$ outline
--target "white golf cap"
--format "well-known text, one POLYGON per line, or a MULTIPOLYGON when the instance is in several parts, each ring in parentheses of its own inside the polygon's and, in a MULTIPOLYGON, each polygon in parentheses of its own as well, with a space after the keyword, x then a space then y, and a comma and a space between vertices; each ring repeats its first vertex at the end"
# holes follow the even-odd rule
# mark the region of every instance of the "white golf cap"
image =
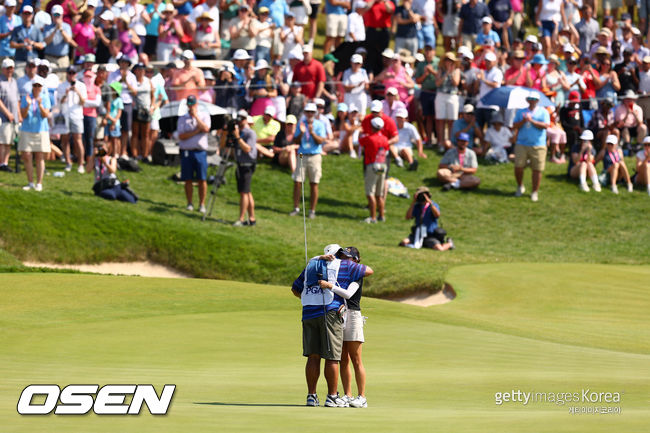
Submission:
POLYGON ((423 62, 425 61, 425 57, 424 54, 417 52, 419 53, 416 53, 414 57, 415 57, 416 62, 423 62))
POLYGON ((371 119, 371 126, 376 129, 383 129, 384 125, 384 122, 381 117, 375 117, 371 119))
POLYGON ((389 58, 393 58, 395 54, 393 50, 389 48, 387 48, 382 52, 382 56, 385 57, 389 58))
POLYGON ((363 57, 359 54, 355 54, 351 56, 351 63, 355 63, 362 64, 363 62, 363 57))
POLYGON ((472 52, 466 52, 462 54, 463 58, 468 58, 466 59, 473 60, 474 58, 474 56, 472 52))
POLYGON ((570 43, 566 43, 563 47, 563 52, 572 53, 573 53, 576 51, 570 43))
POLYGON ((618 143, 618 139, 616 135, 608 135, 606 139, 606 143, 610 144, 616 144, 618 143))
POLYGON ((484 58, 485 58, 486 61, 490 61, 493 62, 497 60, 496 54, 494 52, 490 51, 486 53, 484 58))
POLYGON ((47 59, 41 59, 39 64, 37 65, 40 66, 44 66, 48 68, 49 69, 51 68, 50 63, 47 59))
POLYGON ((232 59, 235 60, 250 60, 251 58, 247 51, 243 49, 237 49, 234 53, 232 59))
MULTIPOLYGON (((352 103, 348 106, 348 110, 350 113, 355 112, 359 112, 359 109, 357 105, 353 103, 352 103)), ((649 136, 648 138, 650 138, 649 136)))
POLYGON ((304 111, 309 112, 315 112, 317 111, 317 107, 315 103, 307 103, 304 109, 304 111))
POLYGON ((15 7, 17 5, 16 0, 6 0, 4 4, 6 8, 7 7, 15 7))
POLYGON ((100 16, 101 19, 107 21, 113 21, 115 17, 113 12, 110 10, 105 10, 100 16))
POLYGON ((538 38, 534 35, 530 35, 526 37, 525 42, 529 42, 534 44, 538 43, 538 38))
POLYGON ((291 50, 288 57, 290 61, 291 60, 293 59, 296 60, 300 60, 300 61, 304 60, 304 55, 302 54, 302 50, 299 49, 297 46, 298 50, 291 50))
POLYGON ((395 114, 395 117, 404 118, 408 118, 408 112, 406 109, 402 108, 399 108, 395 114))
POLYGON ((530 91, 526 97, 526 99, 535 100, 540 100, 540 96, 538 92, 534 91, 530 91))
POLYGON ((398 95, 398 91, 397 88, 393 87, 389 87, 386 92, 386 94, 397 96, 398 95))
POLYGON ((463 107, 463 113, 469 114, 474 112, 474 106, 471 104, 465 104, 463 107))
POLYGON ((253 124, 255 120, 254 119, 253 117, 249 115, 249 116, 246 117, 246 119, 247 123, 252 124, 253 124))
POLYGON ((194 60, 195 57, 193 52, 190 50, 184 50, 182 53, 181 58, 187 60, 194 60))
POLYGON ((10 58, 7 58, 3 59, 1 67, 4 68, 15 67, 15 65, 14 61, 10 58))
POLYGON ((295 116, 296 115, 290 114, 288 116, 287 114, 286 121, 284 121, 288 124, 297 124, 297 120, 295 116))
POLYGON ((263 69, 267 69, 271 67, 269 66, 268 62, 264 59, 259 59, 255 65, 254 69, 255 71, 263 69))
POLYGON ((237 117, 241 119, 243 118, 247 118, 248 116, 248 112, 246 110, 242 109, 241 109, 237 111, 237 117))
POLYGON ((97 8, 98 4, 98 1, 96 0, 87 0, 86 2, 87 6, 88 6, 92 7, 97 8))
POLYGON ((355 9, 362 9, 366 7, 368 3, 362 0, 363 1, 357 1, 355 7, 355 9))
POLYGON ((23 13, 27 12, 32 13, 35 11, 31 5, 27 5, 23 7, 22 12, 23 13))
POLYGON ((491 17, 487 16, 482 18, 482 23, 485 23, 492 24, 492 22, 493 22, 491 17))
POLYGON ((264 114, 274 117, 276 113, 275 107, 272 105, 270 105, 266 107, 264 111, 264 114))
POLYGON ((32 85, 37 85, 44 86, 45 84, 45 82, 43 78, 37 75, 32 79, 32 85))
POLYGON ((317 107, 319 106, 323 106, 325 105, 325 101, 321 98, 314 98, 313 101, 316 105, 317 107))
POLYGON ((57 14, 62 15, 64 11, 62 6, 58 4, 54 6, 53 6, 51 10, 52 15, 56 15, 57 14))
POLYGON ((382 102, 379 100, 373 100, 371 103, 371 112, 378 113, 376 112, 381 112, 383 108, 382 102))
POLYGON ((324 249, 325 256, 326 255, 336 255, 339 251, 343 249, 340 245, 336 244, 328 244, 324 249))
POLYGON ((643 142, 641 143, 646 144, 650 143, 650 136, 646 136, 643 140, 643 142))
POLYGON ((591 141, 594 139, 594 136, 592 131, 590 130, 584 130, 580 136, 580 140, 591 141))
POLYGON ((303 53, 309 52, 309 53, 313 52, 313 48, 312 45, 308 44, 304 44, 306 45, 303 45, 302 50, 303 53))

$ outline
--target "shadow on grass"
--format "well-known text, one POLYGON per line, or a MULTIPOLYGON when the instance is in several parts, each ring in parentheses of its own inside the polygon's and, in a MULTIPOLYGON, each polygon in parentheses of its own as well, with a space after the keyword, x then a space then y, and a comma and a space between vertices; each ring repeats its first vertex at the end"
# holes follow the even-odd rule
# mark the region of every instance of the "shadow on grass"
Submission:
POLYGON ((308 407, 304 405, 293 404, 271 403, 237 403, 215 402, 195 402, 192 404, 201 405, 224 406, 254 407, 308 407))

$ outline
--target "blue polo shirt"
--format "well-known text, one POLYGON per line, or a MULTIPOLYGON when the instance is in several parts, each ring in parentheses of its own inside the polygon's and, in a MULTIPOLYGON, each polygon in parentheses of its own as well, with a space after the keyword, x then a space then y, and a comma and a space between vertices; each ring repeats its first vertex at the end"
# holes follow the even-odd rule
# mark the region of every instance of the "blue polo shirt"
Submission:
MULTIPOLYGON (((29 96, 32 98, 31 105, 26 116, 23 120, 21 128, 21 131, 33 133, 44 132, 49 131, 49 126, 48 119, 41 116, 41 113, 37 103, 33 98, 33 93, 29 96)), ((48 96, 47 92, 41 91, 42 103, 43 107, 47 109, 51 108, 50 99, 48 96)), ((21 109, 27 107, 28 107, 27 101, 25 96, 21 96, 21 109)))
POLYGON ((0 57, 13 57, 15 54, 15 48, 10 48, 11 34, 15 28, 22 25, 22 20, 19 16, 14 14, 12 17, 8 17, 5 15, 0 16, 0 33, 10 33, 10 35, 0 41, 0 57))
MULTIPOLYGON (((21 25, 17 27, 12 31, 11 38, 11 42, 23 43, 28 38, 35 42, 43 42, 43 37, 41 31, 33 24, 28 28, 21 25)), ((38 53, 36 49, 29 51, 23 48, 15 49, 15 61, 26 61, 38 57, 38 53)))
MULTIPOLYGON (((299 153, 309 155, 322 153, 322 146, 316 143, 315 139, 313 137, 309 132, 307 128, 307 121, 305 118, 302 122, 305 126, 305 133, 302 135, 299 149, 299 153)), ((312 126, 313 132, 320 137, 326 137, 326 129, 325 125, 320 121, 314 118, 312 126)))
POLYGON ((61 31, 57 31, 55 24, 46 25, 43 29, 43 38, 49 37, 51 33, 56 32, 51 43, 45 45, 44 54, 56 57, 68 56, 70 49, 70 47, 63 37, 62 32, 66 33, 70 36, 72 36, 72 31, 70 25, 64 22, 63 21, 61 31))
MULTIPOLYGON (((361 279, 365 275, 366 269, 366 265, 358 264, 350 260, 342 260, 339 269, 337 280, 338 285, 345 290, 351 283, 361 279)), ((308 280, 319 279, 311 274, 319 271, 322 267, 319 260, 311 260, 292 285, 292 290, 298 293, 302 293, 305 280, 305 271, 307 271, 308 280)), ((302 320, 306 320, 316 318, 324 315, 324 310, 322 305, 310 305, 308 306, 303 306, 302 320)), ((344 303, 343 298, 335 294, 332 302, 326 306, 327 311, 336 310, 344 303)))
POLYGON ((329 2, 331 1, 327 0, 325 4, 325 14, 343 15, 347 14, 347 9, 341 6, 334 6, 329 2))
POLYGON ((476 38, 476 43, 480 45, 482 45, 489 40, 493 41, 495 45, 501 42, 499 35, 494 30, 490 30, 487 35, 482 31, 479 32, 476 38))
POLYGON ((276 27, 283 27, 285 15, 289 12, 289 8, 285 0, 263 0, 258 3, 258 10, 262 7, 267 7, 269 10, 269 15, 273 22, 275 23, 276 27))
MULTIPOLYGON (((526 146, 546 146, 546 129, 541 129, 534 126, 529 122, 527 122, 519 129, 516 144, 526 146)), ((546 124, 550 123, 550 116, 547 110, 541 107, 537 106, 533 112, 532 119, 546 124)), ((529 107, 524 109, 519 109, 515 116, 514 123, 520 122, 523 118, 523 114, 530 112, 529 107)))

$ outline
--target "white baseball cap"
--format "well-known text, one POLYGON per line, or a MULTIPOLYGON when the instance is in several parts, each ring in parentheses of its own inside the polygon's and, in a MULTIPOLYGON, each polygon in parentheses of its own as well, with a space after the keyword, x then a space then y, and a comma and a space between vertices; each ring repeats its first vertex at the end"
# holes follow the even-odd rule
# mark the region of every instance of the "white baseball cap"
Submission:
POLYGON ((317 107, 319 106, 323 106, 325 105, 325 101, 321 98, 314 98, 313 102, 315 103, 317 107))
POLYGON ((393 87, 389 87, 386 92, 386 94, 388 94, 396 96, 398 95, 398 91, 397 88, 393 87))
POLYGON ((194 53, 190 50, 184 50, 182 53, 181 58, 187 60, 194 60, 195 58, 194 53))
POLYGON ((538 92, 534 91, 530 91, 526 97, 526 99, 539 100, 540 100, 540 96, 538 92))
POLYGON ((492 21, 491 17, 487 16, 482 18, 482 23, 487 23, 492 24, 493 21, 492 21))
POLYGON ((306 45, 303 45, 302 50, 303 53, 308 52, 310 53, 313 52, 313 48, 312 45, 308 44, 304 44, 306 45))
POLYGON ((382 52, 382 56, 389 58, 393 58, 395 54, 393 50, 389 48, 387 48, 382 52))
POLYGON ((270 105, 266 107, 263 113, 271 116, 274 117, 276 113, 275 107, 272 105, 270 105))
POLYGON ((27 5, 23 7, 22 12, 23 13, 27 12, 32 13, 35 11, 31 5, 27 5))
POLYGON ((496 54, 494 52, 490 51, 486 53, 484 58, 485 58, 486 61, 492 61, 492 62, 497 60, 496 54))
POLYGON ((256 64, 254 68, 255 71, 263 69, 267 69, 271 67, 269 66, 268 62, 264 59, 259 59, 256 64))
POLYGON ((381 112, 383 108, 382 102, 379 100, 373 100, 371 103, 371 112, 381 112))
POLYGON ((529 42, 534 44, 538 43, 538 38, 534 35, 530 35, 526 37, 525 42, 529 42))
POLYGON ((643 144, 645 144, 650 143, 650 136, 646 136, 643 140, 643 144))
POLYGON ((373 128, 378 129, 383 129, 384 125, 384 122, 381 117, 375 117, 371 119, 371 124, 373 128))
POLYGON ((326 255, 336 255, 342 248, 340 245, 336 244, 328 244, 324 249, 325 256, 326 255))
POLYGON ((608 135, 606 139, 606 143, 610 144, 616 144, 618 143, 618 139, 616 135, 608 135))
MULTIPOLYGON (((348 106, 348 110, 350 113, 355 112, 359 112, 359 108, 353 103, 352 103, 348 106)), ((650 137, 646 137, 649 138, 650 138, 650 137)))
POLYGON ((359 54, 355 54, 351 56, 351 63, 355 63, 362 64, 363 62, 363 57, 359 54))
POLYGON ((317 107, 315 103, 307 103, 304 109, 304 111, 315 112, 317 112, 317 107))
POLYGON ((5 7, 15 7, 17 5, 16 0, 6 0, 4 4, 5 4, 5 7))
POLYGON ((15 65, 14 61, 10 58, 7 58, 3 59, 1 66, 3 68, 15 67, 15 65))
POLYGON ((115 17, 113 12, 110 10, 105 10, 100 16, 101 19, 107 21, 113 21, 115 17))
POLYGON ((563 47, 563 52, 572 53, 573 53, 576 51, 570 43, 566 43, 563 47))
POLYGON ((39 85, 43 87, 45 86, 45 82, 43 78, 37 75, 32 79, 32 85, 39 85))
POLYGON ((63 15, 64 9, 63 11, 63 7, 59 4, 58 4, 54 6, 53 6, 51 10, 52 15, 57 15, 55 14, 63 15))
POLYGON ((399 108, 395 114, 395 117, 406 118, 404 119, 408 118, 408 112, 406 109, 402 108, 399 108))
POLYGON ((251 58, 247 51, 243 49, 237 49, 234 53, 232 59, 235 60, 250 60, 251 58))
POLYGON ((98 1, 96 0, 87 0, 86 2, 87 6, 97 8, 98 5, 98 1))
POLYGON ((290 114, 286 116, 286 123, 289 124, 297 124, 297 120, 295 116, 296 115, 290 114))
POLYGON ((592 131, 590 130, 584 130, 580 136, 580 140, 591 141, 594 139, 594 136, 592 131))

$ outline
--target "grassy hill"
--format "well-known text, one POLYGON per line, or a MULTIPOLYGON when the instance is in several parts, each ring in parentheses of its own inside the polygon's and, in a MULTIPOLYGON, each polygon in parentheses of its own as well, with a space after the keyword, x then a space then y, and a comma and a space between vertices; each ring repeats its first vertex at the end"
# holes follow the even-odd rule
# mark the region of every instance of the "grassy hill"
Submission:
MULTIPOLYGON (((650 303, 643 294, 650 271, 646 266, 539 265, 504 264, 454 268, 448 278, 460 290, 458 300, 431 309, 372 299, 364 300, 363 309, 368 318, 364 356, 368 372, 368 410, 305 408, 304 360, 300 348, 300 307, 286 287, 220 281, 160 279, 61 274, 5 274, 0 289, 0 343, 4 349, 0 354, 0 424, 3 432, 142 432, 203 431, 216 428, 230 432, 273 431, 330 431, 334 427, 362 432, 428 432, 433 430, 461 432, 636 432, 648 430, 647 390, 650 385, 650 330, 646 316, 650 303), (108 417, 18 416, 15 409, 21 390, 30 383, 55 383, 62 386, 74 383, 128 383, 177 384, 176 394, 168 416, 108 417), (587 407, 602 406, 621 407, 621 414, 570 414, 570 405, 538 402, 496 404, 495 393, 516 390, 548 393, 580 392, 583 388, 598 392, 623 392, 620 405, 578 404, 587 407), (567 284, 567 275, 585 275, 581 284, 567 284)), ((321 397, 326 391, 322 377, 317 388, 321 397)))
MULTIPOLYGON (((482 186, 474 192, 441 192, 434 175, 440 157, 428 150, 429 159, 422 161, 418 172, 393 167, 390 174, 402 180, 411 192, 422 183, 432 188, 433 198, 441 205, 443 225, 457 245, 457 250, 445 253, 398 248, 397 244, 409 231, 411 223, 403 219, 410 201, 392 196, 387 199, 387 223, 373 225, 360 223, 367 216, 360 161, 343 156, 327 156, 324 160, 320 199, 316 219, 307 221, 309 256, 320 254, 323 246, 332 242, 356 246, 361 250, 363 261, 379 272, 367 290, 373 295, 439 288, 449 268, 461 264, 509 262, 575 262, 632 264, 648 262, 647 240, 650 235, 650 227, 643 223, 650 208, 650 199, 644 191, 622 192, 618 197, 606 190, 599 194, 580 192, 576 184, 565 179, 565 166, 549 165, 542 184, 539 203, 533 203, 527 198, 513 198, 514 183, 511 165, 479 167, 482 186)), ((92 176, 69 173, 63 178, 46 177, 42 194, 21 191, 25 175, 0 173, 0 247, 17 259, 47 262, 76 263, 131 260, 147 258, 201 278, 215 278, 288 285, 304 265, 303 218, 287 216, 292 206, 292 183, 289 172, 261 162, 253 179, 253 192, 256 199, 258 226, 250 228, 235 228, 230 225, 238 216, 238 201, 233 170, 227 173, 228 184, 219 189, 212 221, 202 222, 198 213, 184 211, 185 200, 182 186, 168 179, 176 168, 148 166, 140 173, 119 173, 122 179, 128 178, 141 199, 137 205, 107 202, 92 195, 92 176)), ((62 169, 62 163, 48 163, 49 173, 62 169)), ((525 185, 531 186, 528 174, 525 185)))

